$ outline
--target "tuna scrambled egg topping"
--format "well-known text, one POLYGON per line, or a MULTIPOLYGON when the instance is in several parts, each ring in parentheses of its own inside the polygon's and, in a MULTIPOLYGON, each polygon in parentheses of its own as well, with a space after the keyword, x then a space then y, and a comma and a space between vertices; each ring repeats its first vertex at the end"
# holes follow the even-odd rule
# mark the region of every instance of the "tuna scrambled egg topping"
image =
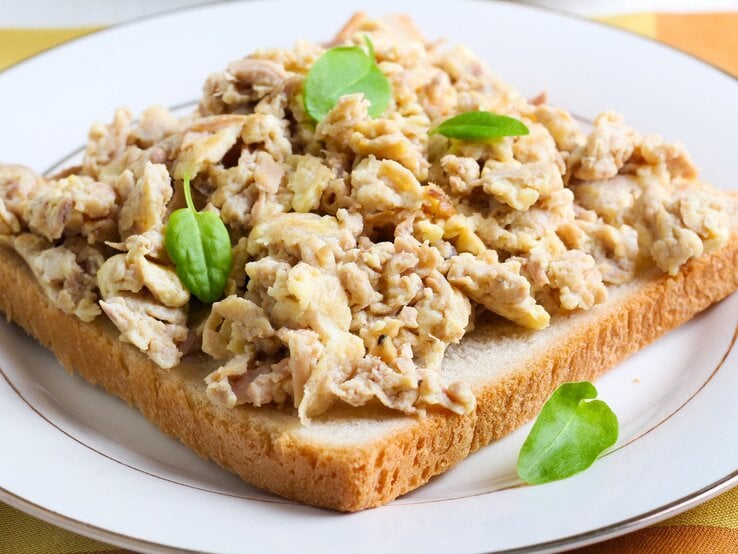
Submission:
POLYGON ((729 232, 722 193, 699 183, 693 163, 680 145, 638 134, 613 112, 599 114, 589 135, 568 112, 537 99, 531 101, 489 72, 483 63, 463 46, 450 48, 424 40, 403 17, 376 21, 356 16, 331 44, 362 45, 371 38, 378 66, 392 86, 389 107, 378 118, 369 117, 369 103, 362 93, 344 95, 317 125, 305 112, 302 94, 307 72, 327 47, 301 41, 291 50, 258 50, 208 78, 196 113, 180 119, 161 107, 148 108, 135 122, 127 109, 118 110, 111 124, 92 126, 82 165, 53 178, 42 178, 24 167, 0 164, 0 239, 23 257, 52 304, 86 322, 105 316, 118 328, 121 340, 133 344, 162 368, 176 368, 183 355, 202 352, 221 366, 205 379, 209 398, 220 405, 294 405, 304 423, 340 401, 357 407, 373 401, 411 415, 436 404, 460 414, 475 409, 475 397, 464 383, 446 380, 439 371, 447 345, 460 341, 483 309, 530 329, 545 329, 553 315, 588 309, 607 299, 607 285, 626 283, 651 266, 673 276, 686 261, 723 245, 729 232), (233 263, 223 299, 207 306, 196 301, 180 280, 164 246, 164 230, 170 213, 184 206, 182 180, 189 171, 196 206, 219 215, 231 236, 233 263), (512 116, 527 125, 530 134, 485 141, 456 140, 428 132, 447 118, 476 109, 512 116))

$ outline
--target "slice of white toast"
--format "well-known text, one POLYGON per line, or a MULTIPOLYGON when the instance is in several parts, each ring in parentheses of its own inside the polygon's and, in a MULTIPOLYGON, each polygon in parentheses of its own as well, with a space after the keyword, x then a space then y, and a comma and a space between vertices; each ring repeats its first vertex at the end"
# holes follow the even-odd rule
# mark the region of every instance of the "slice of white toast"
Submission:
POLYGON ((423 419, 407 416, 378 407, 336 408, 307 426, 302 426, 293 411, 267 407, 256 408, 245 405, 229 410, 208 401, 202 381, 211 368, 197 358, 186 358, 179 368, 161 369, 136 348, 118 340, 118 332, 105 317, 88 324, 52 306, 20 257, 7 247, 0 247, 0 310, 55 353, 64 367, 127 401, 167 433, 252 484, 297 501, 342 511, 356 511, 386 503, 417 487, 464 459, 468 454, 515 429, 535 416, 549 395, 561 382, 591 379, 738 288, 738 231, 735 227, 730 239, 722 249, 689 261, 675 277, 654 273, 623 286, 610 288, 610 300, 588 311, 557 318, 544 331, 527 331, 499 320, 484 322, 446 353, 443 370, 469 383, 477 397, 477 411, 461 416, 442 410, 431 410, 423 419))

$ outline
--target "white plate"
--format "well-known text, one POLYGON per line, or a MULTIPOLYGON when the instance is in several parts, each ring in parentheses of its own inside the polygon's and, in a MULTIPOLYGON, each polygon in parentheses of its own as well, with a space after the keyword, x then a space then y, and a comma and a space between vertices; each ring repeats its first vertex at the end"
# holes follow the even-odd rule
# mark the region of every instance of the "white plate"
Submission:
MULTIPOLYGON (((515 487, 515 455, 528 429, 524 429, 488 447, 428 485, 383 508, 346 516, 291 503, 254 489, 160 433, 136 411, 61 369, 52 356, 14 327, 0 324, 0 437, 0 499, 41 518, 104 541, 147 550, 345 552, 414 551, 420 544, 426 552, 556 549, 589 543, 655 522, 716 494, 738 480, 738 353, 735 348, 738 295, 734 295, 625 362, 598 382, 599 391, 621 417, 622 435, 617 447, 589 470, 565 481, 534 487, 515 487)), ((548 89, 551 101, 589 119, 605 107, 617 107, 640 130, 683 139, 709 180, 723 187, 735 186, 738 163, 728 135, 738 118, 737 83, 719 71, 664 46, 596 24, 513 4, 465 2, 419 4, 404 0, 324 3, 272 2, 229 3, 181 11, 106 30, 49 51, 0 75, 0 158, 45 170, 78 148, 91 120, 108 120, 117 105, 127 104, 137 111, 154 102, 174 107, 196 99, 204 76, 258 46, 289 46, 297 37, 326 40, 357 7, 378 14, 401 11, 412 14, 428 36, 464 42, 481 55, 493 69, 531 95, 548 89)))

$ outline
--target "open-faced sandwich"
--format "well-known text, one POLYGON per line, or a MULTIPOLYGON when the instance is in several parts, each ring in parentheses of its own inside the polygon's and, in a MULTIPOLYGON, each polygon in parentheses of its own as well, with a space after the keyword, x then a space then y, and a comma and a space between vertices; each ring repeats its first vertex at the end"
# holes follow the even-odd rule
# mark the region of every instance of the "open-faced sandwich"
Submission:
MULTIPOLYGON (((534 417, 561 383, 588 380, 738 288, 738 240, 735 196, 704 185, 684 148, 654 135, 642 136, 611 111, 599 115, 588 132, 566 110, 548 105, 543 95, 530 100, 492 74, 467 48, 426 41, 405 16, 373 20, 358 14, 326 46, 301 41, 291 50, 259 50, 207 78, 196 113, 179 118, 160 106, 147 109, 136 119, 120 108, 109 125, 93 125, 81 165, 45 178, 22 166, 0 164, 0 309, 54 352, 64 366, 132 404, 167 433, 255 485, 302 502, 349 512, 380 505, 418 486, 534 417)), ((522 462, 530 483, 547 479, 545 473, 522 462)), ((590 461, 617 436, 611 428, 590 461)), ((591 399, 591 389, 567 392, 591 399)))

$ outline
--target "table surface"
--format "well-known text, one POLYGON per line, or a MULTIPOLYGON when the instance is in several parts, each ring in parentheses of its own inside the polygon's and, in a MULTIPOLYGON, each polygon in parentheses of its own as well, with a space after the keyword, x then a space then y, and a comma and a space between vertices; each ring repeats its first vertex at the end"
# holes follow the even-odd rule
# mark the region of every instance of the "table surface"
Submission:
MULTIPOLYGON (((686 51, 738 77, 738 0, 621 0, 616 3, 605 0, 531 0, 530 3, 595 18, 666 43, 686 51)), ((208 3, 215 0, 129 0, 125 2, 90 0, 75 0, 71 2, 54 2, 47 0, 3 0, 4 9, 0 13, 0 70, 35 53, 80 35, 118 22, 183 6, 208 3)), ((738 548, 738 487, 700 506, 662 523, 576 552, 622 553, 657 552, 736 552, 738 548)), ((96 552, 120 553, 129 552, 55 527, 0 503, 0 552, 69 554, 96 552)))

